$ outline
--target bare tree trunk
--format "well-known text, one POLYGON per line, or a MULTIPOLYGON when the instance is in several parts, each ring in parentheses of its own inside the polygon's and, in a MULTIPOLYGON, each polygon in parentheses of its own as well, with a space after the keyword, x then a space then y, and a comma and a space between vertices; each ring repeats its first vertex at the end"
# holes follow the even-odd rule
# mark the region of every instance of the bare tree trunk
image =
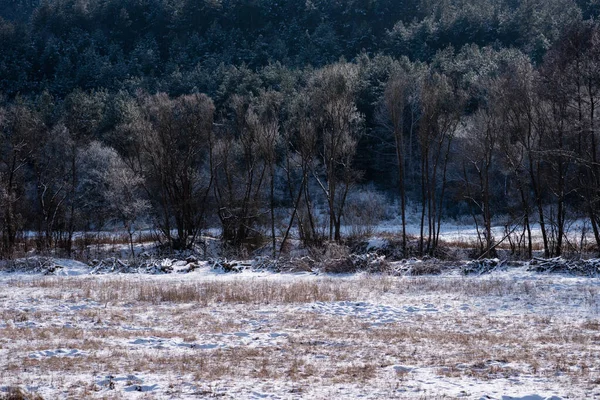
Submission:
POLYGON ((406 226, 406 200, 405 181, 404 154, 403 137, 402 132, 395 132, 396 152, 398 164, 399 192, 401 204, 402 232, 402 245, 403 257, 406 257, 407 253, 406 226))
POLYGON ((450 154, 450 149, 452 138, 452 136, 449 136, 446 151, 444 158, 444 164, 442 176, 442 186, 440 195, 439 206, 440 210, 438 214, 436 234, 435 243, 436 248, 439 242, 439 237, 440 233, 442 216, 443 204, 447 182, 447 170, 450 154))
POLYGON ((302 195, 303 191, 303 187, 306 181, 306 177, 304 175, 297 195, 291 217, 285 232, 280 248, 279 253, 281 254, 283 250, 287 240, 295 218, 297 213, 298 208, 302 195))
POLYGON ((7 201, 4 212, 4 251, 9 257, 13 254, 16 238, 16 234, 14 224, 14 205, 15 201, 14 184, 17 162, 17 155, 13 152, 11 159, 6 187, 6 193, 7 201))
POLYGON ((519 187, 519 191, 521 195, 521 199, 523 207, 524 217, 524 225, 527 232, 527 241, 528 239, 527 248, 527 256, 530 260, 532 257, 532 240, 530 223, 529 218, 529 205, 527 200, 521 183, 518 183, 519 187))
POLYGON ((131 254, 132 259, 135 258, 135 254, 133 236, 134 232, 133 232, 130 227, 128 230, 130 242, 130 246, 131 254))
POLYGON ((421 208, 420 227, 419 248, 419 252, 420 256, 424 256, 424 226, 426 209, 427 199, 426 176, 427 173, 425 169, 425 155, 422 155, 421 164, 421 208))
POLYGON ((534 167, 534 162, 532 158, 531 149, 528 149, 529 170, 530 176, 531 181, 538 213, 540 228, 542 234, 544 249, 544 257, 549 257, 550 253, 549 244, 547 235, 544 215, 543 204, 540 187, 538 185, 539 179, 536 178, 536 174, 539 174, 539 164, 538 166, 537 173, 534 167))
POLYGON ((274 161, 270 161, 270 207, 271 225, 272 247, 272 254, 275 258, 277 253, 276 246, 275 222, 275 216, 274 209, 275 205, 274 186, 274 161))
POLYGON ((75 200, 77 179, 76 162, 76 149, 74 145, 71 152, 73 152, 71 160, 71 188, 70 195, 71 193, 70 213, 68 227, 68 237, 66 245, 67 247, 67 255, 71 258, 72 250, 72 246, 74 230, 75 222, 75 200))

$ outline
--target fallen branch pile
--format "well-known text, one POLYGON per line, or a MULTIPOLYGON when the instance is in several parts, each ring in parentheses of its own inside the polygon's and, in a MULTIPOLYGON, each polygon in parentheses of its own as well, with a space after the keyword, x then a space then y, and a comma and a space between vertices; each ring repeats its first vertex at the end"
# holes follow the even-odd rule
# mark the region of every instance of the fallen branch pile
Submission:
POLYGON ((364 254, 351 254, 351 256, 328 260, 316 264, 316 270, 326 273, 351 273, 359 271, 372 272, 388 272, 390 269, 390 265, 385 256, 380 255, 376 253, 368 253, 364 254))
POLYGON ((224 258, 209 259, 208 264, 212 269, 218 270, 225 272, 239 273, 245 270, 260 271, 269 271, 278 273, 283 272, 291 273, 292 272, 315 272, 317 264, 313 259, 309 257, 291 258, 287 259, 283 258, 260 257, 250 261, 244 261, 228 260, 224 258))
POLYGON ((211 258, 208 262, 209 266, 213 269, 218 270, 225 272, 230 272, 239 273, 243 271, 248 269, 252 269, 253 265, 251 262, 241 261, 230 261, 225 258, 211 258))
POLYGON ((531 271, 547 273, 566 273, 576 275, 595 277, 600 273, 600 259, 591 259, 587 260, 575 259, 565 259, 561 257, 557 257, 548 259, 540 258, 535 257, 529 264, 529 270, 531 271))
POLYGON ((448 269, 454 264, 434 258, 423 259, 409 258, 393 264, 392 273, 396 275, 419 276, 424 275, 440 275, 443 271, 448 269))
POLYGON ((6 272, 21 272, 34 274, 53 275, 63 267, 56 264, 52 258, 42 257, 30 257, 28 258, 22 258, 7 262, 4 268, 6 272))
MULTIPOLYGON (((586 260, 557 257, 548 259, 536 257, 528 262, 520 262, 495 259, 484 259, 465 262, 458 268, 456 262, 440 260, 435 258, 426 258, 422 259, 412 258, 390 263, 385 255, 371 252, 363 254, 340 255, 330 258, 320 257, 316 260, 308 256, 293 258, 274 258, 267 256, 244 261, 228 260, 224 258, 209 259, 208 266, 212 269, 228 273, 239 273, 246 270, 255 271, 266 271, 280 273, 290 273, 299 272, 340 274, 361 272, 416 276, 421 275, 437 275, 449 270, 458 270, 464 275, 481 275, 504 269, 509 266, 526 266, 528 271, 543 273, 562 273, 581 276, 596 277, 600 276, 600 258, 586 260)), ((190 273, 205 264, 192 255, 182 255, 177 258, 154 258, 150 256, 140 257, 134 260, 122 260, 114 257, 91 261, 89 268, 89 274, 135 273, 149 274, 190 273)), ((30 257, 13 260, 6 260, 0 263, 0 271, 47 275, 59 275, 70 272, 63 265, 61 260, 50 257, 30 257)))
POLYGON ((461 268, 461 270, 464 275, 480 275, 490 273, 503 267, 507 264, 507 260, 500 260, 495 258, 493 259, 484 259, 471 261, 465 264, 461 268))
POLYGON ((254 260, 253 259, 251 268, 256 271, 269 271, 278 273, 315 272, 317 263, 310 257, 305 256, 303 257, 281 258, 261 257, 254 260))
POLYGON ((186 260, 168 259, 170 258, 160 259, 137 259, 133 261, 124 261, 113 257, 102 260, 92 260, 92 268, 89 274, 125 273, 165 274, 176 272, 181 273, 187 273, 195 270, 198 266, 197 259, 191 255, 186 260))

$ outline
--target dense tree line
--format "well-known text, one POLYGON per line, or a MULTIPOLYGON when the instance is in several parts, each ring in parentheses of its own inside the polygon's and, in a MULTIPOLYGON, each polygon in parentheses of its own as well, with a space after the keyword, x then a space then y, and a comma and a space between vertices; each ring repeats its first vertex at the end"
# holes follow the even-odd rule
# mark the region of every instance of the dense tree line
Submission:
POLYGON ((538 62, 565 28, 574 22, 596 16, 598 9, 597 2, 588 0, 449 0, 441 1, 419 0, 373 0, 369 1, 339 0, 298 1, 288 0, 6 0, 0 6, 0 90, 7 95, 38 93, 44 90, 63 97, 76 88, 86 90, 104 88, 112 90, 143 88, 149 91, 163 91, 173 94, 183 94, 198 90, 215 99, 220 89, 215 83, 222 80, 228 66, 245 66, 253 71, 278 62, 288 67, 301 68, 307 66, 320 67, 343 58, 352 59, 362 52, 371 55, 382 53, 395 57, 406 56, 412 60, 431 61, 439 51, 451 46, 458 50, 466 45, 518 48, 538 62))
POLYGON ((592 1, 472 1, 299 1, 27 0, 16 0, 9 6, 0 6, 0 227, 3 256, 11 255, 30 232, 36 233, 35 245, 40 252, 60 248, 71 254, 75 232, 118 226, 128 232, 133 249, 133 234, 143 225, 157 228, 165 245, 173 249, 192 248, 207 227, 220 226, 224 242, 236 248, 266 245, 276 254, 284 251, 291 235, 297 235, 306 246, 343 239, 343 226, 364 223, 380 213, 375 203, 394 202, 403 227, 403 248, 407 255, 407 215, 418 215, 417 253, 436 255, 443 217, 470 215, 480 232, 478 255, 490 255, 502 238, 494 237, 491 224, 498 215, 504 215, 513 250, 526 257, 533 253, 532 225, 540 226, 545 256, 554 256, 578 247, 567 234, 571 220, 586 220, 598 246, 600 239, 600 168, 596 118, 600 93, 600 27, 594 20, 599 7, 592 1))

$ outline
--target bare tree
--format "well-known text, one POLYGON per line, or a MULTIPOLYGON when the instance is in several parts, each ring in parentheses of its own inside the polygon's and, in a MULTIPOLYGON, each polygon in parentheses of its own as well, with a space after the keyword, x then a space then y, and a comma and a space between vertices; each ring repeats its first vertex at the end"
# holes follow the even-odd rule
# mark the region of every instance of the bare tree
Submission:
POLYGON ((389 121, 394 140, 396 157, 398 168, 398 179, 401 211, 402 227, 402 251, 405 256, 407 252, 406 225, 406 156, 405 158, 406 148, 404 142, 404 136, 405 114, 408 101, 408 94, 410 82, 410 78, 403 71, 394 73, 387 82, 383 97, 383 102, 386 118, 389 121))
MULTIPOLYGON (((171 100, 165 93, 140 97, 140 103, 143 119, 135 131, 139 149, 141 173, 145 181, 145 190, 152 204, 160 228, 171 249, 186 249, 192 246, 200 231, 205 213, 206 203, 212 184, 212 176, 209 164, 212 137, 214 106, 212 100, 202 94, 186 95, 171 100), (175 237, 172 230, 176 231, 175 237)), ((135 167, 135 161, 127 163, 135 167)))
POLYGON ((39 122, 36 117, 26 105, 21 102, 7 108, 0 108, 0 199, 2 231, 2 253, 8 256, 12 255, 16 241, 17 234, 21 225, 19 220, 18 205, 23 195, 23 180, 28 158, 31 152, 31 148, 29 140, 33 137, 33 133, 37 128, 39 122))
POLYGON ((145 214, 149 210, 150 206, 149 202, 144 198, 144 194, 141 189, 143 186, 143 178, 127 167, 115 151, 114 154, 110 159, 110 163, 108 171, 106 171, 105 180, 107 182, 105 196, 110 208, 111 214, 122 223, 129 235, 131 256, 135 256, 133 237, 136 230, 136 224, 145 214))
POLYGON ((491 203, 492 189, 492 173, 496 174, 499 172, 495 169, 495 160, 497 156, 497 145, 500 128, 500 123, 495 105, 491 104, 487 107, 482 108, 473 116, 469 129, 469 136, 465 138, 464 143, 462 163, 466 188, 465 193, 466 200, 478 211, 472 213, 477 228, 478 224, 476 214, 481 214, 483 221, 483 230, 482 234, 478 231, 480 246, 480 257, 494 255, 495 240, 492 231, 492 208, 491 203), (474 175, 476 179, 470 179, 469 175, 474 175))
POLYGON ((31 169, 33 188, 31 192, 31 206, 35 211, 34 221, 35 228, 38 232, 37 243, 38 250, 47 251, 57 244, 60 238, 66 230, 67 205, 72 175, 71 164, 67 155, 67 144, 71 142, 70 134, 62 121, 56 124, 55 117, 57 109, 54 98, 47 93, 44 93, 36 99, 34 110, 36 114, 34 119, 38 121, 38 127, 32 133, 29 163, 31 169))
POLYGON ((275 178, 277 162, 277 151, 280 140, 279 108, 282 101, 282 95, 278 92, 272 91, 268 91, 261 94, 249 107, 247 118, 249 126, 255 133, 258 151, 267 166, 269 173, 269 194, 270 224, 272 247, 272 253, 274 257, 277 251, 276 244, 275 219, 275 178))
POLYGON ((528 90, 531 75, 533 70, 529 60, 519 60, 505 73, 500 76, 496 81, 492 95, 501 121, 500 133, 498 142, 503 166, 518 192, 523 230, 522 236, 526 237, 527 257, 531 258, 533 254, 533 247, 530 216, 531 212, 531 184, 528 171, 528 165, 527 149, 523 140, 531 128, 533 122, 526 111, 532 95, 528 90))
POLYGON ((318 122, 317 132, 319 136, 319 156, 323 170, 320 175, 317 170, 313 170, 313 175, 321 188, 327 200, 329 219, 329 240, 341 241, 341 220, 348 193, 351 187, 360 175, 353 167, 353 159, 356 153, 358 139, 362 132, 363 117, 356 109, 355 100, 358 71, 354 65, 345 63, 337 63, 316 72, 310 83, 310 92, 313 108, 313 112, 318 122))
POLYGON ((288 116, 284 124, 285 152, 285 170, 290 200, 294 198, 292 213, 281 245, 280 252, 283 248, 296 218, 300 237, 305 245, 312 245, 320 241, 316 228, 311 189, 309 182, 314 165, 317 152, 317 133, 315 123, 312 117, 312 110, 310 97, 305 90, 295 95, 290 103, 288 116), (299 179, 294 179, 294 170, 299 170, 299 179))
POLYGON ((94 141, 85 150, 85 157, 81 162, 80 169, 83 173, 79 183, 87 188, 85 197, 91 202, 86 205, 86 211, 94 215, 94 220, 98 222, 104 220, 121 223, 128 233, 131 256, 135 256, 133 241, 133 236, 136 231, 136 224, 145 214, 149 209, 150 205, 143 190, 144 181, 142 177, 127 166, 115 149, 94 141), (99 214, 104 214, 102 219, 99 214))
POLYGON ((64 245, 70 257, 73 243, 73 236, 82 216, 82 204, 88 201, 84 192, 78 192, 80 172, 78 168, 78 161, 82 156, 80 151, 93 140, 103 119, 107 94, 103 91, 87 93, 77 89, 66 98, 63 107, 64 108, 61 123, 64 127, 65 141, 64 145, 65 149, 64 156, 69 162, 69 180, 65 202, 67 211, 65 215, 67 236, 64 240, 64 245))
POLYGON ((218 214, 221 221, 223 232, 223 239, 228 243, 238 248, 243 245, 256 245, 260 243, 252 243, 255 239, 260 240, 262 233, 257 229, 256 224, 263 212, 263 203, 265 195, 264 188, 270 171, 269 160, 274 158, 273 148, 263 143, 269 137, 275 138, 278 131, 277 121, 271 120, 268 126, 263 126, 249 97, 233 95, 229 103, 229 110, 231 114, 231 120, 224 122, 221 127, 213 151, 213 173, 215 177, 215 183, 214 190, 219 209, 218 214))
POLYGON ((597 109, 600 98, 600 25, 596 22, 589 21, 570 27, 548 53, 541 69, 541 93, 547 104, 546 127, 553 144, 553 155, 549 162, 555 173, 553 193, 557 200, 556 224, 557 232, 555 252, 561 252, 565 221, 564 211, 570 191, 575 191, 582 201, 590 220, 596 243, 600 247, 600 184, 599 143, 596 130, 597 109), (569 177, 569 172, 576 172, 576 185, 569 177))
POLYGON ((537 210, 538 220, 541 230, 545 254, 549 254, 543 203, 542 199, 541 170, 541 163, 537 149, 540 142, 537 127, 538 104, 539 102, 535 87, 537 75, 528 59, 515 62, 508 71, 499 78, 501 82, 496 86, 495 97, 495 104, 501 108, 503 134, 500 141, 504 161, 514 177, 519 193, 522 205, 523 224, 527 237, 527 254, 531 258, 533 251, 530 214, 533 208, 537 210))
POLYGON ((421 116, 419 130, 419 141, 421 153, 421 200, 422 198, 419 250, 421 254, 427 253, 434 254, 439 240, 439 234, 443 210, 443 204, 447 181, 447 169, 452 141, 460 120, 462 109, 462 100, 445 76, 434 73, 424 81, 421 91, 421 116), (424 244, 425 216, 427 215, 427 237, 426 248, 424 244))

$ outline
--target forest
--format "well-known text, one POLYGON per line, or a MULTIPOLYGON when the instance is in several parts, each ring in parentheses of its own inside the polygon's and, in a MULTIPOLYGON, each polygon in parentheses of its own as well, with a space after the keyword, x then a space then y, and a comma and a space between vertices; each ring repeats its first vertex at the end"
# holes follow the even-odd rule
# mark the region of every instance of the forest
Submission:
POLYGON ((267 248, 274 255, 285 253, 292 238, 309 247, 369 234, 379 220, 399 218, 402 253, 436 256, 440 245, 440 226, 446 218, 466 218, 478 228, 477 255, 492 256, 500 240, 492 230, 499 217, 521 239, 511 247, 516 256, 530 259, 535 251, 554 258, 579 248, 567 234, 572 221, 582 221, 591 238, 587 251, 600 253, 600 138, 596 121, 600 116, 600 2, 595 0, 7 0, 0 3, 0 255, 6 259, 27 251, 74 253, 78 233, 117 229, 127 233, 133 251, 134 236, 151 229, 165 249, 192 249, 209 229, 218 229, 222 242, 231 249, 267 248), (408 235, 407 224, 418 224, 418 235, 408 235), (533 227, 541 232, 541 243, 532 239, 533 227))

